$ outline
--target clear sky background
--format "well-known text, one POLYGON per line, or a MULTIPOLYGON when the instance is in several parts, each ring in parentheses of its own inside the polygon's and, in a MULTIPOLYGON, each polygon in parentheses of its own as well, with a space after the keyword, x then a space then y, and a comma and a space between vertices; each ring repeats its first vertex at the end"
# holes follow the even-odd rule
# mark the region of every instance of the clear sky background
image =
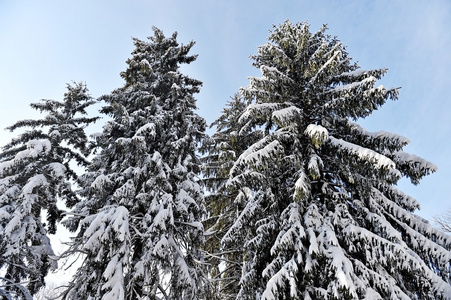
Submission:
MULTIPOLYGON (((317 0, 305 1, 229 0, 225 1, 203 0, 127 0, 28 1, 0 0, 0 128, 5 128, 18 120, 39 117, 27 104, 43 98, 62 100, 66 85, 72 81, 84 81, 95 98, 124 85, 119 73, 127 68, 125 62, 133 49, 132 36, 142 39, 152 35, 152 26, 157 26, 168 36, 175 31, 179 32, 178 41, 185 44, 192 40, 197 41, 191 52, 199 54, 199 59, 183 69, 184 73, 203 82, 203 88, 198 98, 199 113, 210 123, 218 117, 225 103, 240 87, 248 84, 248 76, 261 75, 252 65, 249 56, 255 54, 258 46, 265 43, 270 29, 288 19, 292 22, 308 21, 315 32, 324 23, 328 24, 330 34, 336 36, 346 45, 351 57, 364 69, 386 67, 390 70, 380 83, 388 87, 401 87, 399 101, 388 103, 371 116, 358 122, 370 131, 384 130, 409 137, 411 143, 405 150, 431 161, 439 167, 438 172, 426 178, 416 187, 406 180, 401 181, 400 188, 420 201, 422 208, 417 214, 429 219, 451 207, 451 98, 451 0, 373 0, 317 0)), ((0 130, 0 144, 4 145, 15 135, 0 130)))

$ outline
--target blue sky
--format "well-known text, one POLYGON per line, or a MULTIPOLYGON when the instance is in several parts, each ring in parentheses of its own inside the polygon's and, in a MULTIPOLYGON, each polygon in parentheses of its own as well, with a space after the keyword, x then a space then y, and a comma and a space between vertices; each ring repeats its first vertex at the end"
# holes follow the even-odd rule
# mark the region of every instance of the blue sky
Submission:
MULTIPOLYGON (((191 52, 199 54, 198 60, 183 69, 184 73, 205 83, 198 97, 199 112, 210 123, 218 117, 225 103, 240 87, 248 84, 247 76, 259 75, 259 71, 252 66, 248 56, 255 54, 258 46, 265 43, 272 24, 279 24, 289 18, 292 22, 309 21, 313 31, 325 23, 329 26, 329 34, 337 36, 343 42, 351 56, 365 69, 386 67, 390 70, 381 83, 388 87, 402 87, 398 101, 389 103, 359 124, 372 131, 384 130, 407 136, 412 142, 405 150, 430 160, 439 167, 438 172, 425 178, 417 187, 404 180, 399 184, 402 190, 418 199, 423 207, 418 214, 428 219, 451 207, 451 193, 448 187, 451 182, 451 104, 450 98, 451 78, 448 73, 451 68, 451 1, 445 0, 412 1, 382 0, 374 1, 356 0, 268 1, 262 0, 230 1, 195 0, 161 1, 148 0, 72 1, 23 1, 1 0, 0 8, 0 127, 4 128, 18 120, 39 117, 27 104, 43 98, 61 100, 67 83, 74 81, 85 81, 93 97, 98 97, 122 86, 123 82, 118 74, 126 68, 125 62, 133 49, 131 36, 143 39, 152 34, 151 26, 156 25, 168 35, 175 31, 179 33, 178 40, 182 43, 197 41, 191 52)), ((4 145, 13 135, 3 130, 0 135, 0 144, 4 145)))

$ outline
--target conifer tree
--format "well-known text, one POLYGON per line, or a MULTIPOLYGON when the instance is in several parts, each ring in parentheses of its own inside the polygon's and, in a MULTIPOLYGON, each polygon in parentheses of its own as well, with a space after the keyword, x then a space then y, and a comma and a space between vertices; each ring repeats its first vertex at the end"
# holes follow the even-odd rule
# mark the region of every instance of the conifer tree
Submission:
POLYGON ((239 132, 238 123, 239 117, 246 107, 246 102, 239 94, 235 94, 226 104, 221 116, 211 124, 211 127, 216 126, 216 131, 204 145, 203 151, 206 155, 204 159, 204 181, 208 192, 206 198, 207 209, 210 215, 204 223, 208 230, 207 234, 206 249, 212 267, 210 276, 213 288, 210 294, 210 299, 234 299, 241 272, 241 258, 240 244, 221 245, 222 238, 234 222, 237 216, 237 212, 243 208, 243 198, 248 190, 232 191, 226 185, 230 170, 238 157, 251 145, 262 137, 262 132, 258 130, 244 129, 239 132), (222 261, 230 262, 225 269, 221 269, 220 265, 222 261))
POLYGON ((203 288, 202 255, 199 249, 203 243, 203 227, 200 221, 205 213, 203 193, 196 175, 200 172, 200 163, 196 153, 198 143, 204 138, 205 120, 193 112, 196 108, 194 94, 199 92, 201 82, 183 75, 179 70, 180 64, 188 64, 196 60, 196 55, 187 55, 195 42, 184 45, 178 44, 176 32, 169 39, 158 29, 154 27, 154 34, 147 42, 134 38, 135 50, 127 61, 128 67, 121 75, 125 80, 125 85, 102 98, 108 105, 101 110, 112 117, 96 140, 100 150, 86 174, 82 178, 82 193, 84 200, 73 211, 74 217, 65 223, 70 229, 79 231, 68 253, 83 253, 83 261, 64 296, 65 299, 196 299, 201 298, 203 288))
POLYGON ((31 104, 32 108, 46 114, 44 118, 36 120, 22 120, 7 128, 8 130, 27 129, 2 148, 0 155, 0 268, 4 268, 0 274, 0 295, 6 299, 30 299, 45 283, 44 279, 49 270, 56 268, 56 262, 48 235, 56 233, 56 226, 63 213, 58 203, 65 200, 65 205, 71 207, 79 200, 69 183, 77 179, 76 173, 69 164, 73 161, 81 165, 87 165, 85 156, 88 152, 86 135, 84 128, 98 118, 86 118, 86 108, 94 103, 85 85, 79 82, 73 85, 68 85, 63 101, 47 100, 31 104), (47 222, 41 219, 44 211, 47 222))
MULTIPOLYGON (((363 70, 352 61, 341 42, 326 33, 326 25, 312 34, 307 23, 293 24, 288 21, 272 29, 267 43, 258 48, 258 54, 253 56, 254 66, 261 70, 261 77, 251 77, 249 86, 239 91, 248 102, 236 125, 237 140, 251 131, 262 132, 262 136, 237 157, 229 172, 226 195, 242 194, 237 218, 222 238, 223 252, 231 245, 242 248, 241 261, 224 261, 225 268, 237 263, 242 264, 242 274, 236 290, 226 292, 223 299, 236 292, 236 299, 451 299, 450 261, 451 238, 431 227, 429 223, 412 213, 420 207, 418 202, 398 189, 395 185, 402 176, 407 176, 415 185, 424 176, 436 170, 436 166, 422 158, 402 151, 410 140, 399 135, 385 132, 369 132, 356 123, 357 119, 366 117, 390 99, 397 100, 398 90, 375 85, 388 69, 363 70)), ((229 206, 236 208, 234 202, 228 202, 229 206)), ((223 211, 232 210, 226 206, 223 211)))

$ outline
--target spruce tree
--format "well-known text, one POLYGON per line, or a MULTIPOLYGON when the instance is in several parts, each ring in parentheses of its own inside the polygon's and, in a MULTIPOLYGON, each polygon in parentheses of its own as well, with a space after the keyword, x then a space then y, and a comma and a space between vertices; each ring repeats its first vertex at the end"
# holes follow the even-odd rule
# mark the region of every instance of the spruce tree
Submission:
POLYGON ((187 55, 195 42, 184 45, 178 44, 176 32, 169 39, 158 29, 154 27, 154 35, 147 41, 134 39, 135 50, 127 61, 128 68, 121 75, 125 81, 124 86, 101 98, 108 104, 101 111, 111 116, 102 133, 96 137, 99 150, 87 172, 82 178, 82 195, 84 199, 73 211, 74 216, 65 223, 70 229, 79 231, 67 253, 83 253, 83 261, 64 295, 64 299, 199 299, 203 290, 203 260, 200 248, 203 243, 203 227, 200 221, 205 213, 203 194, 197 175, 200 171, 200 161, 196 152, 199 142, 204 138, 205 120, 195 113, 196 105, 194 95, 200 91, 201 82, 182 74, 179 70, 180 64, 188 64, 196 60, 196 55, 187 55))
POLYGON ((226 185, 230 170, 236 160, 246 149, 263 136, 262 131, 245 128, 238 132, 239 118, 246 107, 246 102, 239 94, 235 94, 227 103, 220 117, 210 125, 216 127, 216 131, 204 144, 203 150, 205 154, 203 169, 204 180, 207 190, 206 203, 209 216, 204 222, 207 230, 206 250, 212 267, 210 272, 212 287, 209 299, 234 299, 241 274, 242 251, 239 243, 221 245, 222 238, 235 221, 238 211, 243 210, 244 198, 248 191, 245 187, 241 190, 229 190, 226 185), (225 269, 220 266, 222 261, 230 262, 225 269))
MULTIPOLYGON (((451 238, 431 227, 429 223, 413 213, 419 206, 418 202, 398 189, 395 185, 403 175, 416 184, 424 176, 436 170, 436 166, 422 158, 402 151, 410 140, 399 135, 382 131, 371 133, 354 122, 369 115, 390 99, 397 100, 398 90, 375 85, 388 69, 363 70, 352 61, 341 42, 326 33, 326 25, 312 34, 307 23, 293 24, 287 21, 271 31, 267 43, 258 48, 258 54, 252 57, 254 66, 261 70, 261 77, 251 77, 249 85, 239 91, 247 101, 247 106, 241 114, 234 130, 239 140, 242 133, 248 135, 250 129, 263 135, 238 156, 231 167, 226 185, 227 195, 243 193, 236 219, 222 238, 223 252, 231 245, 242 249, 241 261, 223 261, 226 269, 232 264, 242 264, 242 274, 236 290, 225 292, 223 299, 236 292, 236 299, 451 299, 450 259, 451 238)), ((230 211, 237 208, 233 201, 222 211, 230 211)))
POLYGON ((88 152, 86 135, 84 128, 98 118, 86 118, 86 108, 94 102, 84 84, 78 83, 73 85, 68 85, 63 101, 47 100, 31 104, 32 108, 46 114, 44 118, 36 120, 22 120, 7 128, 8 130, 27 129, 2 148, 0 155, 0 269, 0 295, 6 299, 30 299, 45 283, 44 279, 48 271, 56 268, 56 262, 48 235, 55 233, 63 212, 59 207, 64 205, 71 207, 79 200, 69 183, 77 180, 77 175, 70 163, 75 162, 82 166, 87 164, 85 156, 88 152), (46 223, 42 218, 45 211, 46 223))

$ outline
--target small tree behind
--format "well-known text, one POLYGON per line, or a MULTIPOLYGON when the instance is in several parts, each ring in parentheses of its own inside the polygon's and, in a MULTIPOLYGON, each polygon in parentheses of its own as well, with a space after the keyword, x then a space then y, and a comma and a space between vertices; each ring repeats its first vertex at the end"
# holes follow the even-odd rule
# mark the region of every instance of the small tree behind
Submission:
POLYGON ((437 226, 439 229, 446 233, 451 234, 451 208, 444 213, 438 216, 434 217, 433 221, 437 226))
POLYGON ((237 191, 228 189, 226 185, 229 178, 229 172, 237 158, 251 145, 263 136, 263 132, 257 130, 253 131, 249 128, 240 130, 238 121, 247 104, 240 94, 235 94, 227 103, 221 115, 211 126, 216 126, 216 131, 204 146, 203 150, 206 154, 204 158, 204 181, 208 192, 206 198, 207 209, 209 213, 209 217, 204 223, 208 231, 206 245, 209 261, 212 265, 210 274, 213 287, 209 296, 212 299, 235 299, 241 273, 242 249, 242 243, 237 243, 221 247, 221 240, 233 224, 237 216, 237 212, 243 209, 243 197, 249 190, 244 189, 237 191), (224 261, 230 262, 225 267, 220 264, 224 261))

